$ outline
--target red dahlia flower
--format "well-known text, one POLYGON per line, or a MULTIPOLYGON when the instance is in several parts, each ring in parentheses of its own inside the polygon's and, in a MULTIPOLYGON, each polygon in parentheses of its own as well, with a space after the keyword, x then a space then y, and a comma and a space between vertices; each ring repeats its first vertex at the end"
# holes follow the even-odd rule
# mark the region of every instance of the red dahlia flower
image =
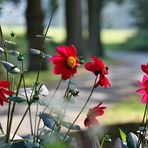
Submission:
POLYGON ((143 78, 143 82, 139 82, 138 80, 139 85, 143 87, 142 88, 137 90, 136 92, 139 92, 137 93, 143 94, 142 101, 140 101, 144 104, 146 104, 148 101, 148 76, 144 75, 143 78))
POLYGON ((9 101, 6 97, 5 95, 11 95, 15 94, 11 91, 7 89, 10 85, 10 82, 8 81, 0 81, 0 105, 4 106, 3 105, 3 102, 7 102, 8 104, 9 101))
POLYGON ((96 83, 95 87, 98 87, 99 85, 105 87, 103 88, 108 88, 106 87, 110 86, 110 84, 108 80, 105 76, 107 73, 108 75, 108 68, 104 63, 103 61, 98 58, 94 56, 91 56, 91 57, 93 61, 91 62, 87 62, 85 65, 85 69, 92 72, 97 76, 100 75, 99 78, 98 82, 96 83))
POLYGON ((102 116, 104 113, 104 109, 106 109, 106 107, 100 105, 102 105, 102 101, 100 104, 91 109, 90 108, 88 114, 87 112, 87 117, 84 122, 85 127, 90 127, 90 125, 98 125, 99 124, 97 119, 95 118, 98 116, 102 116))
POLYGON ((62 78, 62 79, 67 80, 70 76, 74 76, 75 73, 77 73, 77 66, 81 65, 80 64, 76 54, 76 50, 74 46, 75 45, 72 45, 68 47, 64 46, 61 46, 57 47, 57 52, 60 54, 58 55, 53 56, 50 60, 55 66, 53 70, 54 74, 61 74, 62 78))
POLYGON ((141 67, 142 71, 146 73, 148 76, 148 64, 142 64, 141 67))

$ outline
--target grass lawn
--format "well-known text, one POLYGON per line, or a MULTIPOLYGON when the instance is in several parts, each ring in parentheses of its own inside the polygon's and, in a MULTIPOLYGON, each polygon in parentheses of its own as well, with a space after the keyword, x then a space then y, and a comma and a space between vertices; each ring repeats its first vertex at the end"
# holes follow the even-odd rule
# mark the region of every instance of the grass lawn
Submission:
POLYGON ((105 124, 109 125, 111 124, 124 123, 128 123, 132 122, 137 123, 141 123, 142 120, 145 107, 145 105, 141 104, 141 96, 136 94, 135 94, 133 95, 132 95, 127 98, 123 98, 124 101, 122 101, 111 106, 106 109, 104 116, 99 118, 102 125, 105 124))
MULTIPOLYGON (((2 27, 3 32, 5 40, 10 40, 17 43, 15 44, 17 45, 9 45, 8 43, 7 47, 8 49, 12 49, 20 51, 24 53, 26 57, 28 56, 26 51, 27 45, 26 46, 25 30, 26 32, 25 28, 21 27, 16 27, 16 26, 14 27, 2 27), (10 37, 10 33, 13 31, 15 33, 15 37, 14 38, 10 37)), ((115 44, 117 44, 117 45, 126 41, 128 37, 134 35, 135 31, 136 30, 102 30, 102 34, 101 32, 103 44, 105 44, 106 47, 110 47, 115 44)), ((64 41, 66 37, 66 33, 64 29, 60 28, 51 28, 48 33, 48 36, 51 36, 56 44, 60 43, 64 41)), ((48 82, 50 81, 59 79, 59 77, 53 76, 50 66, 49 65, 49 69, 50 70, 41 72, 40 77, 41 82, 48 82)), ((36 73, 34 72, 27 72, 26 77, 26 83, 27 85, 31 85, 33 83, 35 76, 36 73)), ((50 45, 52 50, 48 49, 47 52, 48 54, 52 53, 55 49, 55 45, 50 44, 46 46, 48 47, 50 45)), ((115 63, 117 62, 113 60, 108 58, 104 58, 105 62, 109 63, 115 63)), ((17 61, 12 57, 10 57, 10 61, 17 61)))

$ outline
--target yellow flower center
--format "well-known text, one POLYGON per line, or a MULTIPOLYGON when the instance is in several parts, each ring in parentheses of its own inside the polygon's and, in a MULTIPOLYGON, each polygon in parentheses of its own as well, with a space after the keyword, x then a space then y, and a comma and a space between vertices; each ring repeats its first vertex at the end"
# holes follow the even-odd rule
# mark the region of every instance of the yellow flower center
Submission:
POLYGON ((76 59, 74 57, 70 56, 67 60, 66 63, 67 67, 72 68, 74 68, 76 65, 76 59))

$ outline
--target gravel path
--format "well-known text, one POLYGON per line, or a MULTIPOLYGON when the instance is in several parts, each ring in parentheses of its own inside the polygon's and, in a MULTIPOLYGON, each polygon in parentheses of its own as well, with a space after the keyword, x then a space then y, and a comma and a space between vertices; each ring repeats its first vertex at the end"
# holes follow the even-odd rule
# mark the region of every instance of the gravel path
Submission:
MULTIPOLYGON (((83 122, 86 116, 86 114, 89 108, 94 106, 98 104, 100 101, 105 103, 104 104, 108 106, 113 103, 119 102, 122 99, 131 94, 135 93, 135 89, 134 87, 136 84, 136 80, 141 80, 142 74, 140 67, 141 64, 146 63, 148 62, 148 53, 137 53, 133 52, 129 53, 122 52, 115 52, 113 53, 109 52, 108 55, 109 56, 116 59, 120 60, 119 64, 113 65, 108 65, 109 69, 109 73, 108 77, 110 81, 111 85, 111 87, 107 89, 101 88, 100 87, 96 89, 92 97, 90 102, 78 120, 77 119, 77 124, 78 124, 82 127, 84 127, 83 122)), ((78 97, 74 98, 74 103, 70 103, 68 104, 68 108, 66 112, 65 120, 70 121, 72 122, 78 113, 85 102, 90 92, 90 88, 92 87, 93 83, 95 77, 89 72, 87 72, 81 76, 76 76, 74 80, 77 83, 71 87, 77 87, 80 91, 80 93, 78 97)), ((62 82, 60 89, 60 90, 56 95, 54 99, 59 101, 54 101, 53 106, 57 106, 60 114, 64 111, 65 106, 66 105, 62 104, 63 106, 62 107, 58 107, 61 102, 61 98, 65 89, 67 84, 66 82, 62 82)), ((12 128, 13 130, 14 131, 20 120, 20 116, 22 115, 25 110, 26 106, 24 105, 20 105, 16 107, 15 114, 14 123, 12 128)), ((4 107, 1 107, 1 112, 0 120, 5 130, 6 124, 6 116, 7 104, 5 104, 4 107)), ((22 125, 22 129, 19 130, 19 134, 25 134, 30 130, 29 125, 29 121, 25 120, 22 125)), ((49 90, 51 95, 57 84, 58 83, 49 83, 47 86, 49 90)), ((35 114, 35 105, 33 105, 32 109, 34 116, 35 114)))

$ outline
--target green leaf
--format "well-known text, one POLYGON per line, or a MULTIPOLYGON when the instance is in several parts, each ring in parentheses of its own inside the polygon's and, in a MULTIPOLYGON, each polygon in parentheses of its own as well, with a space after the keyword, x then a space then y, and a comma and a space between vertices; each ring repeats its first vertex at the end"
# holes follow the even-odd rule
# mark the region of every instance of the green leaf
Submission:
POLYGON ((4 52, 4 50, 1 46, 0 49, 0 54, 4 52))
POLYGON ((61 125, 68 129, 71 128, 71 130, 76 130, 81 131, 81 129, 79 125, 72 125, 72 123, 64 121, 63 122, 62 120, 61 125))
POLYGON ((52 129, 56 130, 59 129, 60 126, 55 118, 51 115, 44 113, 40 113, 39 115, 40 117, 43 121, 44 125, 50 129, 54 130, 52 129))
POLYGON ((84 64, 85 62, 84 57, 82 56, 80 56, 78 57, 80 64, 84 64))
POLYGON ((5 40, 5 43, 10 44, 16 45, 16 43, 8 40, 5 40))
POLYGON ((41 53, 41 51, 36 49, 30 49, 31 53, 35 55, 40 55, 41 53))
POLYGON ((133 133, 131 131, 128 135, 126 141, 127 139, 127 146, 130 148, 137 148, 138 146, 138 137, 133 133))
POLYGON ((10 50, 9 49, 8 54, 9 54, 13 56, 19 56, 19 52, 18 51, 10 50))
POLYGON ((15 66, 11 63, 4 61, 0 61, 2 62, 4 66, 7 71, 13 74, 17 74, 20 73, 20 69, 19 68, 15 66))
POLYGON ((4 134, 4 132, 1 124, 0 122, 0 128, 1 134, 5 135, 4 134))
POLYGON ((8 99, 16 103, 21 103, 26 102, 26 99, 18 96, 12 96, 8 97, 8 99))
POLYGON ((46 99, 39 99, 38 101, 41 106, 47 106, 49 103, 50 102, 46 99))
POLYGON ((47 38, 52 39, 52 37, 50 36, 40 35, 36 35, 36 37, 43 38, 47 38))
POLYGON ((119 128, 120 135, 123 142, 126 142, 126 139, 127 135, 119 128))

